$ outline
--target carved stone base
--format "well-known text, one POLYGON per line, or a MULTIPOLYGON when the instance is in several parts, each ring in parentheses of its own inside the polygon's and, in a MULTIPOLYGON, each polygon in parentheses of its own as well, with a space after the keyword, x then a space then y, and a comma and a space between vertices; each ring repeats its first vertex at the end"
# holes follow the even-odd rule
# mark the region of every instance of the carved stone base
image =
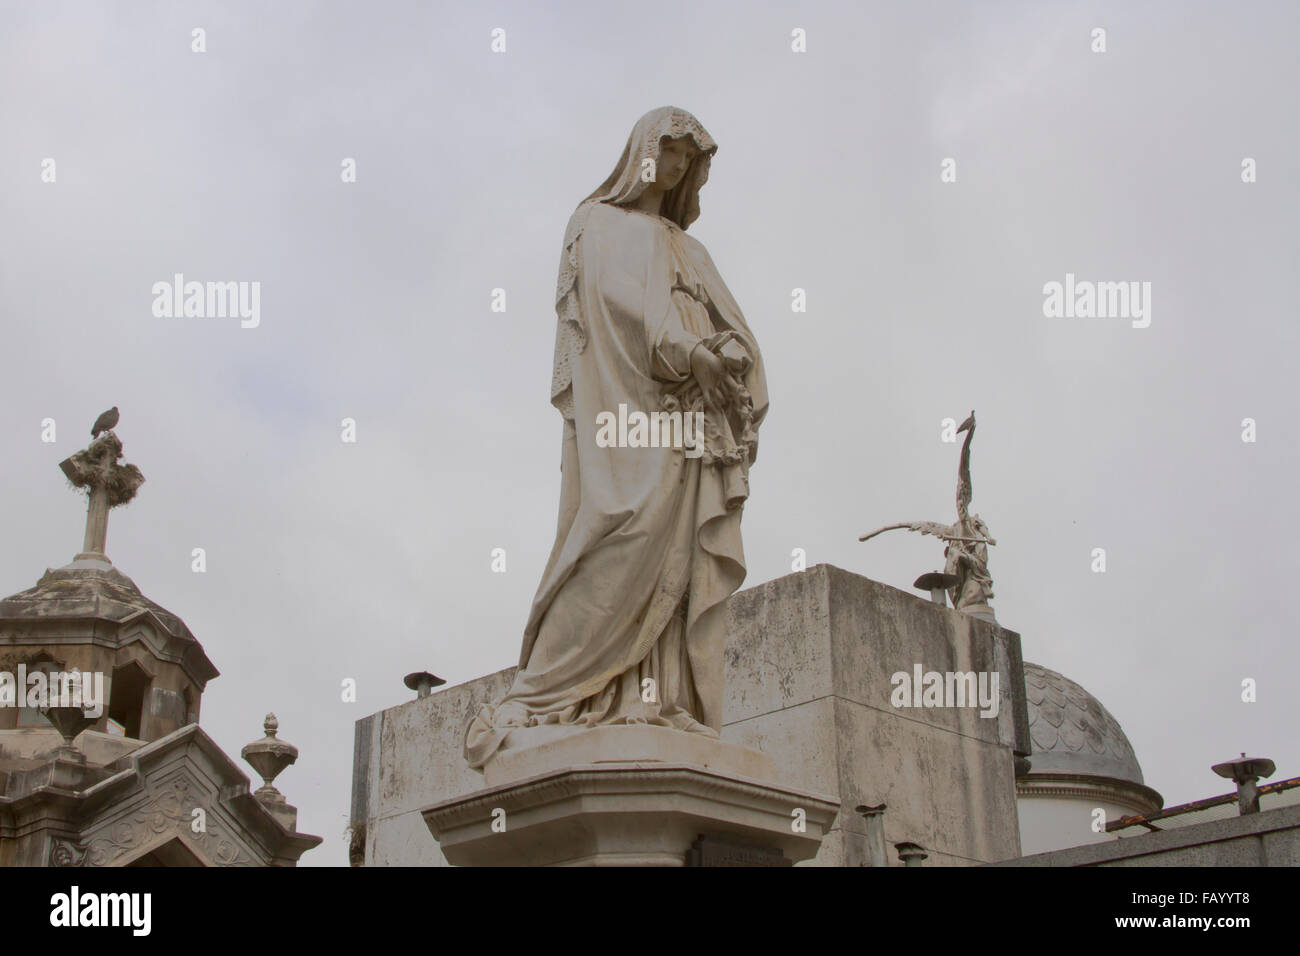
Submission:
POLYGON ((829 796, 801 791, 781 783, 770 757, 701 735, 648 726, 606 726, 570 732, 531 746, 507 746, 485 767, 486 788, 427 807, 421 813, 447 860, 455 865, 616 865, 683 866, 700 836, 719 837, 782 854, 792 862, 813 858, 838 809, 838 801, 829 796))

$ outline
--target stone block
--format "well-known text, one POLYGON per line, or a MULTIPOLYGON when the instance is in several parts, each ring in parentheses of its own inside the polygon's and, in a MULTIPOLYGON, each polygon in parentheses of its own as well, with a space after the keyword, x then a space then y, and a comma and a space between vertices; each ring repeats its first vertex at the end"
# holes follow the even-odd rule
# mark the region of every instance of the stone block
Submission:
MULTIPOLYGON (((890 865, 898 864, 893 842, 917 842, 931 853, 926 865, 973 864, 1019 856, 1013 756, 1030 751, 1019 635, 849 572, 822 565, 739 592, 729 600, 723 740, 767 755, 791 788, 842 803, 816 855, 804 865, 860 865, 868 860, 864 821, 852 810, 858 803, 888 803, 883 822, 890 865), (892 674, 911 671, 916 663, 925 670, 998 673, 998 716, 982 719, 975 708, 902 708, 891 706, 892 674)), ((490 782, 465 766, 462 754, 464 728, 479 705, 500 699, 514 675, 511 668, 406 703, 359 722, 354 777, 354 821, 366 823, 367 864, 403 863, 442 864, 444 855, 420 823, 420 810, 486 789, 490 782)))

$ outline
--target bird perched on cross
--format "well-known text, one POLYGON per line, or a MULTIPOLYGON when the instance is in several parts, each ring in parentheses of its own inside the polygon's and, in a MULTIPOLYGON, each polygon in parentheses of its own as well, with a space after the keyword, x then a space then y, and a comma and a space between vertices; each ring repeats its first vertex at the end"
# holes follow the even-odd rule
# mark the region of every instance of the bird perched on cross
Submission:
POLYGON ((110 409, 102 413, 95 421, 91 431, 92 438, 97 438, 101 432, 107 431, 112 429, 119 423, 119 410, 116 405, 110 409))

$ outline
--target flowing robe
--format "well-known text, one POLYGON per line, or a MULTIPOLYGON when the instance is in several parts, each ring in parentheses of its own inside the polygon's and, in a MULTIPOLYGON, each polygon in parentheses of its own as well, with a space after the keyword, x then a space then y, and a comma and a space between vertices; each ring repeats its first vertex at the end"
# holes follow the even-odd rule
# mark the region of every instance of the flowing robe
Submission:
POLYGON ((571 293, 581 323, 583 346, 568 359, 572 385, 563 436, 561 501, 557 538, 526 625, 519 669, 506 698, 474 715, 466 734, 466 758, 472 767, 482 767, 514 728, 548 724, 650 723, 714 735, 721 729, 726 600, 742 582, 746 572, 740 533, 741 513, 767 400, 761 355, 751 332, 703 246, 668 219, 607 203, 593 203, 574 249, 576 276, 571 293), (706 430, 695 458, 682 447, 600 447, 596 440, 598 415, 618 412, 621 404, 630 411, 703 410, 706 430), (720 408, 704 400, 691 372, 690 353, 699 343, 734 363, 729 400, 720 408))
MULTIPOLYGON (((982 543, 967 541, 950 541, 946 551, 945 573, 957 575, 961 582, 948 592, 953 605, 958 610, 988 608, 994 596, 991 576, 988 569, 988 546, 982 543)), ((981 522, 977 523, 966 519, 958 521, 956 533, 969 537, 988 537, 988 528, 981 522)))

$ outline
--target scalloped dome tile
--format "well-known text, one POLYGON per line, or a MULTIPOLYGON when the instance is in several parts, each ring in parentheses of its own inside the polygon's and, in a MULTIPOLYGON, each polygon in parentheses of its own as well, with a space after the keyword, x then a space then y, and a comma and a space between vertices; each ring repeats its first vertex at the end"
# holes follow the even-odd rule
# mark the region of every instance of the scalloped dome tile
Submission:
POLYGON ((1056 728, 1061 728, 1065 721, 1066 711, 1060 706, 1053 702, 1045 701, 1039 706, 1038 715, 1040 718, 1056 728))
POLYGON ((1142 784, 1142 771, 1131 744, 1119 724, 1104 706, 1084 688, 1060 673, 1030 662, 1024 662, 1024 669, 1030 731, 1033 749, 1031 757, 1032 771, 1069 773, 1111 777, 1142 784))
POLYGON ((1034 753, 1050 751, 1057 742, 1057 733, 1055 729, 1046 723, 1039 721, 1031 726, 1031 736, 1034 753))
POLYGON ((1086 738, 1086 736, 1077 726, 1070 722, 1066 722, 1062 727, 1060 733, 1062 743, 1071 751, 1079 751, 1083 748, 1086 738))

